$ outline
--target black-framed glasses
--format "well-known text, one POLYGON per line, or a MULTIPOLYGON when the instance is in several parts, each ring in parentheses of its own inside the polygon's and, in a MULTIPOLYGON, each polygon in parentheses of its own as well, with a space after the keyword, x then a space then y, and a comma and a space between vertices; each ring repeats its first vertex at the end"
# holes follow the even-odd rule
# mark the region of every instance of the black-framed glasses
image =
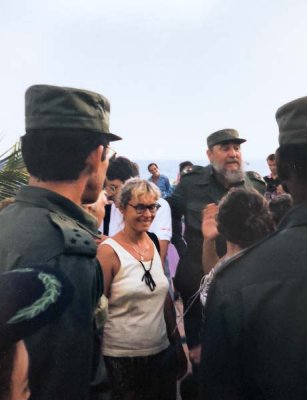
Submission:
POLYGON ((147 205, 140 203, 136 205, 135 205, 128 203, 128 204, 136 210, 137 214, 144 214, 147 209, 151 212, 149 213, 154 213, 162 206, 158 203, 155 203, 147 205))

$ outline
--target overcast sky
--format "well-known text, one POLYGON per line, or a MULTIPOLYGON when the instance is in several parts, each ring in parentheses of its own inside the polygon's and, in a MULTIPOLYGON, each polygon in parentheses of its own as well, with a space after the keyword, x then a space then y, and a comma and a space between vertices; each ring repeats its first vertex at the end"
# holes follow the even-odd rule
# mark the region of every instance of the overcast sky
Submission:
POLYGON ((244 159, 263 159, 276 149, 278 132, 275 117, 275 110, 284 103, 307 94, 307 0, 108 0, 0 0, 0 39, 1 59, 0 72, 0 155, 24 133, 24 92, 29 85, 40 83, 77 87, 97 91, 111 100, 111 131, 122 136, 125 140, 115 145, 119 153, 134 159, 200 159, 204 157, 206 136, 216 130, 227 127, 236 128, 248 141, 244 146, 244 159))

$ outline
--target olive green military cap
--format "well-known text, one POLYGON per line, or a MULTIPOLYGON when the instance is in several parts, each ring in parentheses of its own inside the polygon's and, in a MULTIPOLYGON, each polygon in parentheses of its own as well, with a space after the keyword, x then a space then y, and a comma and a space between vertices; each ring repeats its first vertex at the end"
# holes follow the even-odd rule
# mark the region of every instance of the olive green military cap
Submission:
POLYGON ((246 142, 246 139, 240 138, 239 135, 238 131, 233 129, 223 129, 210 134, 207 138, 207 142, 208 148, 210 148, 215 145, 218 144, 226 142, 230 142, 241 143, 246 142))
POLYGON ((45 85, 35 85, 28 88, 25 95, 25 119, 26 131, 35 130, 53 130, 68 129, 72 130, 76 129, 88 132, 100 132, 110 141, 120 140, 122 138, 109 132, 109 124, 110 104, 107 98, 94 92, 74 88, 45 85))
POLYGON ((276 113, 276 117, 277 123, 279 127, 279 145, 300 144, 307 143, 307 97, 302 97, 288 103, 282 106, 278 109, 276 113))

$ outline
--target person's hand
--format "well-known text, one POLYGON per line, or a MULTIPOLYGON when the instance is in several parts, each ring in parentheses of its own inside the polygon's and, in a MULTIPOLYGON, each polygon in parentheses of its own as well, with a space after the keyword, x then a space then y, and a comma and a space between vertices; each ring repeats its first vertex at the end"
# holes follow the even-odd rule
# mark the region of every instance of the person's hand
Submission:
POLYGON ((191 363, 196 364, 200 364, 201 352, 201 345, 199 345, 195 347, 190 349, 189 354, 189 358, 191 362, 191 363))
POLYGON ((202 225, 201 227, 203 235, 205 240, 212 240, 216 238, 219 234, 218 230, 217 229, 216 216, 218 212, 218 207, 219 206, 214 203, 209 203, 205 208, 202 213, 202 225))

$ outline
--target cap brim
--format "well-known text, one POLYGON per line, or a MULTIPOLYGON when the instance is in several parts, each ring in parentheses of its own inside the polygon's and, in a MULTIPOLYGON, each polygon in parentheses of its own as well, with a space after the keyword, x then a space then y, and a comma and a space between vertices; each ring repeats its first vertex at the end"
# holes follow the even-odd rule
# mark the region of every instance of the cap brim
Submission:
POLYGON ((236 138, 232 139, 229 139, 221 141, 215 144, 227 143, 231 142, 239 144, 246 142, 248 140, 241 138, 236 138))
POLYGON ((122 140, 122 137, 119 136, 112 133, 104 133, 105 137, 111 142, 115 141, 122 140))

